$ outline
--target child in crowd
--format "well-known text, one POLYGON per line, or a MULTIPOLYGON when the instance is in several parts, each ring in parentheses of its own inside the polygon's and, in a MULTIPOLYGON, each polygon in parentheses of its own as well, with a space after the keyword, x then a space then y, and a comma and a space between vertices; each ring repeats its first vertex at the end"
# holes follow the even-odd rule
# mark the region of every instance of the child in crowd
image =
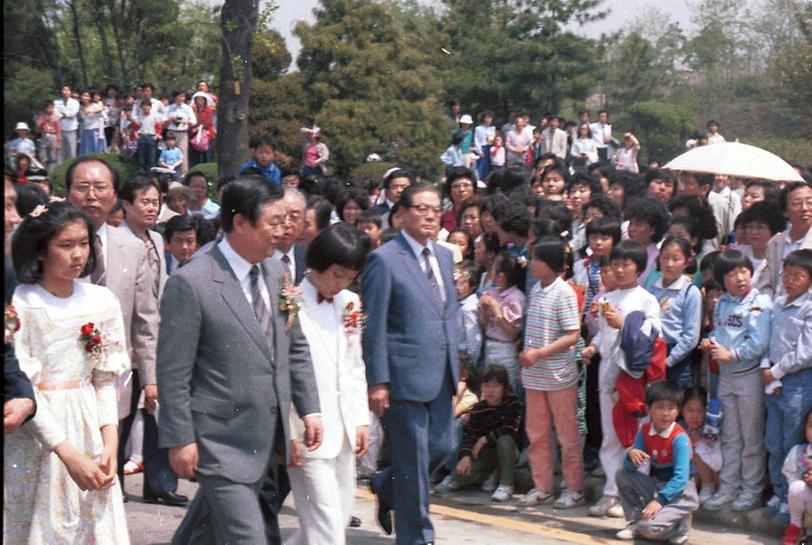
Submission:
POLYGON ((499 365, 492 365, 485 370, 481 378, 480 386, 482 399, 473 406, 463 432, 463 437, 459 452, 460 459, 451 478, 444 482, 445 486, 434 487, 438 492, 447 491, 484 482, 495 469, 499 469, 499 485, 491 496, 493 501, 507 501, 513 494, 514 472, 517 455, 517 444, 521 413, 521 404, 511 390, 506 369, 499 365))
POLYGON ((119 124, 119 135, 121 143, 120 153, 126 157, 131 157, 135 155, 137 151, 137 132, 139 125, 132 117, 133 108, 131 104, 126 104, 121 108, 119 124))
POLYGON ((371 249, 373 250, 377 248, 381 245, 382 221, 379 211, 370 209, 362 212, 359 216, 357 222, 356 227, 364 232, 369 238, 371 242, 371 249))
POLYGON ((570 180, 569 171, 565 164, 562 160, 558 159, 545 169, 542 175, 542 181, 543 195, 547 200, 556 201, 563 201, 565 189, 570 180))
POLYGON ((584 314, 585 318, 590 311, 592 303, 600 290, 601 259, 610 254, 613 247, 620 242, 621 236, 620 224, 616 219, 608 217, 599 217, 587 223, 586 232, 589 250, 589 256, 574 263, 573 280, 575 284, 584 288, 585 294, 584 314))
POLYGON ((599 300, 600 312, 596 335, 582 352, 582 360, 588 364, 594 355, 600 353, 599 386, 600 408, 603 439, 600 450, 601 465, 606 476, 603 497, 588 510, 591 516, 610 516, 618 518, 624 515, 619 501, 615 477, 622 465, 624 450, 615 432, 612 416, 615 401, 613 397, 617 377, 620 371, 619 359, 624 357, 618 340, 625 316, 634 311, 642 311, 651 327, 661 330, 658 302, 653 296, 637 284, 637 279, 646 266, 647 256, 645 248, 639 242, 623 241, 614 247, 610 255, 610 264, 617 289, 608 293, 599 300))
MULTIPOLYGON (((782 470, 788 484, 788 491, 790 518, 790 523, 783 536, 782 545, 797 545, 802 533, 804 515, 812 518, 812 409, 805 413, 803 421, 805 442, 799 443, 791 449, 786 458, 782 470)), ((807 527, 807 537, 811 530, 807 527)))
POLYGON ((723 459, 720 490, 702 505, 706 510, 718 510, 728 505, 735 511, 749 511, 759 506, 765 469, 763 388, 760 372, 760 362, 769 345, 771 299, 751 286, 753 266, 750 260, 739 251, 730 250, 719 255, 714 264, 714 274, 716 281, 724 286, 725 290, 714 311, 713 330, 700 344, 700 349, 708 352, 719 364, 720 373, 718 394, 723 406, 724 416, 721 427, 721 444, 723 459))
POLYGON ((260 170, 263 176, 267 181, 281 185, 281 171, 274 162, 275 157, 276 143, 274 138, 268 134, 252 141, 250 147, 252 152, 253 158, 242 165, 237 173, 240 174, 250 168, 256 168, 260 170))
POLYGON ((505 150, 503 142, 503 137, 498 134, 494 136, 493 144, 490 149, 491 168, 491 172, 497 172, 503 170, 505 163, 505 150))
MULTIPOLYGON (((454 476, 454 471, 459 461, 459 448, 462 442, 464 427, 469 421, 472 408, 480 400, 477 394, 479 390, 477 377, 474 362, 466 353, 460 352, 459 365, 460 370, 455 397, 453 426, 454 450, 445 466, 448 475, 434 488, 438 493, 450 490, 455 487, 454 476)), ((493 492, 496 487, 496 482, 491 486, 486 480, 482 489, 488 492, 493 492)))
POLYGON ((695 387, 685 391, 682 412, 682 424, 691 439, 694 454, 693 459, 693 464, 696 470, 695 481, 700 490, 699 499, 700 504, 709 499, 716 490, 719 480, 719 473, 722 467, 722 456, 719 441, 702 435, 706 417, 707 401, 707 393, 703 387, 695 387))
POLYGON ((479 324, 479 298, 475 292, 479 282, 479 267, 470 260, 465 260, 455 267, 455 280, 458 297, 460 302, 461 328, 460 352, 467 354, 471 359, 475 369, 479 364, 482 341, 482 331, 479 324))
MULTIPOLYGON (((812 249, 802 249, 791 252, 783 262, 782 281, 785 293, 777 297, 772 308, 770 341, 769 350, 762 361, 762 382, 767 389, 765 399, 767 414, 764 439, 768 455, 768 470, 773 489, 778 501, 769 506, 768 512, 773 513, 773 523, 784 525, 789 524, 788 485, 780 469, 790 449, 802 440, 804 424, 800 417, 812 408, 812 291, 812 249)), ((760 203, 755 203, 747 212, 756 209, 760 203)))
POLYGON ((511 391, 516 389, 519 371, 517 345, 521 330, 525 306, 525 296, 517 285, 520 279, 521 273, 516 257, 507 251, 502 251, 495 257, 489 277, 496 287, 488 288, 480 300, 480 323, 486 335, 484 362, 487 366, 497 364, 503 366, 508 374, 511 391))
POLYGON ((642 197, 629 202, 624 215, 625 219, 629 221, 628 231, 629 239, 642 244, 646 250, 647 256, 647 262, 638 279, 639 284, 645 286, 649 274, 656 269, 658 251, 658 244, 662 239, 668 227, 668 212, 660 202, 654 199, 642 197))
POLYGON ((528 452, 535 486, 521 499, 524 505, 533 505, 554 502, 554 508, 565 509, 584 504, 583 483, 583 463, 577 418, 579 373, 574 348, 580 333, 580 315, 576 293, 562 277, 566 269, 566 254, 572 251, 559 237, 547 237, 537 240, 531 249, 530 271, 540 281, 531 290, 525 327, 524 350, 520 356, 522 383, 526 391, 526 430, 530 443, 528 452), (561 449, 562 469, 566 487, 555 501, 554 488, 552 430, 554 425, 561 449))
POLYGON ((464 166, 464 159, 462 155, 461 148, 464 138, 463 133, 455 132, 452 136, 451 142, 449 146, 441 156, 440 161, 447 167, 464 166))
POLYGON ((689 240, 677 237, 667 237, 661 246, 658 261, 658 265, 661 277, 647 289, 658 299, 662 324, 662 335, 667 345, 668 355, 666 359, 666 377, 676 382, 683 388, 691 388, 694 383, 694 350, 699 343, 702 312, 702 299, 700 290, 693 284, 690 277, 684 274, 693 259, 693 255, 689 240))
POLYGON ((626 528, 617 533, 618 539, 633 540, 637 536, 652 540, 666 540, 673 545, 686 544, 691 527, 691 515, 699 506, 696 488, 690 477, 691 467, 691 442, 687 433, 676 421, 679 415, 684 393, 675 382, 667 380, 653 383, 646 388, 646 399, 647 411, 651 421, 644 424, 637 433, 634 445, 624 456, 623 466, 617 473, 618 487, 625 517, 629 523, 626 528))
POLYGON ((470 259, 473 255, 473 247, 470 235, 463 230, 457 229, 448 234, 446 241, 451 244, 455 244, 459 246, 463 257, 463 259, 470 259))
POLYGON ((52 101, 48 100, 43 105, 43 110, 36 118, 36 132, 40 134, 38 152, 38 156, 43 165, 47 169, 49 174, 58 161, 58 156, 61 146, 61 129, 59 123, 59 119, 54 112, 54 105, 52 101))
POLYGON ((180 172, 183 166, 183 152, 177 147, 175 136, 170 131, 166 138, 166 149, 161 151, 159 159, 159 166, 165 168, 170 169, 174 171, 172 175, 174 181, 178 182, 180 172))
POLYGON ((139 116, 139 126, 136 133, 137 137, 137 153, 139 169, 145 172, 149 172, 151 168, 155 166, 155 162, 157 157, 157 143, 161 138, 161 119, 158 113, 152 111, 152 104, 145 100, 141 106, 142 115, 139 116))
POLYGON ((485 231, 475 240, 474 249, 474 260, 482 272, 479 285, 477 288, 477 296, 482 297, 487 289, 495 286, 491 280, 489 271, 492 269, 493 263, 500 246, 498 236, 493 232, 485 231))

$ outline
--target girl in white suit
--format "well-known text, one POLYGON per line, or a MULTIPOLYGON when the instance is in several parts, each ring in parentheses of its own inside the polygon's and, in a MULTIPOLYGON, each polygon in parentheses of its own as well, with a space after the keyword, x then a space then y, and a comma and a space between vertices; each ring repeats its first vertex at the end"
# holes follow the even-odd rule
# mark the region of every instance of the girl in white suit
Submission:
POLYGON ((369 239, 347 224, 339 223, 325 229, 312 241, 307 254, 308 273, 299 286, 302 296, 299 320, 309 345, 317 382, 325 435, 320 447, 308 453, 300 443, 303 432, 300 418, 291 412, 293 466, 288 471, 292 490, 301 527, 284 545, 345 545, 345 528, 349 522, 355 494, 355 459, 366 453, 369 436, 369 415, 365 370, 361 349, 361 334, 363 323, 359 296, 346 289, 362 270, 369 247, 369 239))

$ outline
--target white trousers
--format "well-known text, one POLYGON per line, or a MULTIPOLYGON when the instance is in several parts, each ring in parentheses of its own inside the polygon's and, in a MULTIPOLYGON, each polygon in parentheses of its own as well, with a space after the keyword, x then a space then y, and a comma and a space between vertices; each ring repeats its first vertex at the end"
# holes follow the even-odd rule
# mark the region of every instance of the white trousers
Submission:
POLYGON ((300 524, 300 528, 289 538, 285 540, 284 545, 346 545, 346 529, 349 524, 355 496, 355 456, 346 437, 345 444, 336 458, 330 459, 306 458, 303 467, 289 467, 288 471, 290 483, 300 524))
POLYGON ((600 462, 606 477, 603 495, 617 497, 618 493, 615 478, 618 471, 623 465, 625 450, 620 443, 614 429, 612 414, 612 410, 615 404, 611 393, 602 389, 599 392, 601 421, 603 438, 599 453, 600 462))

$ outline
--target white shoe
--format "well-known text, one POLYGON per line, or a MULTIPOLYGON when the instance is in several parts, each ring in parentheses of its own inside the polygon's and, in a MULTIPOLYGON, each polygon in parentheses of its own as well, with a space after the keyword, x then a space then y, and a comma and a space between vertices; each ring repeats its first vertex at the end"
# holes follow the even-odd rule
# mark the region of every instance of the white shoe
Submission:
POLYGON ((689 538, 687 534, 683 534, 681 535, 675 536, 669 539, 668 543, 671 545, 683 545, 688 542, 689 538))
POLYGON ((616 538, 621 540, 630 541, 635 539, 637 532, 638 522, 633 522, 628 524, 625 528, 619 531, 615 534, 616 538))
POLYGON ((602 496, 598 502, 589 508, 588 513, 592 516, 601 517, 606 516, 619 517, 623 517, 622 508, 617 497, 609 496, 602 496), (619 515, 616 513, 619 508, 619 515))
POLYGON ((495 491, 499 483, 499 472, 500 471, 496 470, 482 483, 481 488, 482 491, 491 493, 495 491))
POLYGON ((459 485, 454 478, 453 475, 448 475, 441 482, 434 486, 434 491, 438 493, 444 493, 456 491, 460 489, 459 485))
POLYGON ((521 505, 529 506, 552 503, 556 500, 553 492, 546 493, 533 488, 521 499, 521 505))
POLYGON ((498 502, 503 502, 508 500, 512 497, 513 491, 513 486, 511 485, 500 484, 493 493, 491 497, 492 500, 498 502))
POLYGON ((738 496, 737 491, 722 491, 720 490, 711 496, 702 506, 705 510, 714 511, 720 510, 732 503, 736 500, 738 496))
POLYGON ((584 505, 586 500, 584 494, 565 489, 555 502, 553 503, 553 507, 560 509, 567 509, 582 505, 584 505))
POLYGON ((715 491, 713 489, 711 485, 708 484, 703 486, 699 494, 699 504, 702 505, 711 498, 715 491))

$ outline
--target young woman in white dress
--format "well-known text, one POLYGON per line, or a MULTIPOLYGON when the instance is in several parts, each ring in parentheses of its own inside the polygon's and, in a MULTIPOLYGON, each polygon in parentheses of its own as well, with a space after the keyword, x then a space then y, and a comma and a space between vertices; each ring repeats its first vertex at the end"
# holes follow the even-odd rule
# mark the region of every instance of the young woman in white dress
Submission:
POLYGON ((116 475, 118 424, 115 377, 131 367, 126 348, 122 315, 117 298, 107 288, 76 280, 94 270, 93 227, 86 215, 72 204, 59 202, 35 209, 20 225, 12 242, 12 257, 19 282, 13 297, 20 328, 13 334, 16 357, 34 387, 37 407, 35 416, 15 432, 5 437, 3 532, 3 543, 37 545, 68 543, 129 545, 129 540, 120 484, 116 475))
POLYGON ((346 528, 349 523, 355 495, 356 459, 362 457, 368 448, 369 432, 369 415, 365 369, 361 349, 361 337, 364 319, 358 295, 346 289, 360 273, 370 246, 369 238, 346 223, 338 223, 322 231, 310 244, 307 254, 308 271, 299 286, 302 298, 299 320, 309 345, 315 372, 324 426, 324 438, 319 449, 308 452, 300 443, 303 432, 300 418, 291 410, 293 465, 287 469, 301 528, 284 545, 344 545, 346 528))

